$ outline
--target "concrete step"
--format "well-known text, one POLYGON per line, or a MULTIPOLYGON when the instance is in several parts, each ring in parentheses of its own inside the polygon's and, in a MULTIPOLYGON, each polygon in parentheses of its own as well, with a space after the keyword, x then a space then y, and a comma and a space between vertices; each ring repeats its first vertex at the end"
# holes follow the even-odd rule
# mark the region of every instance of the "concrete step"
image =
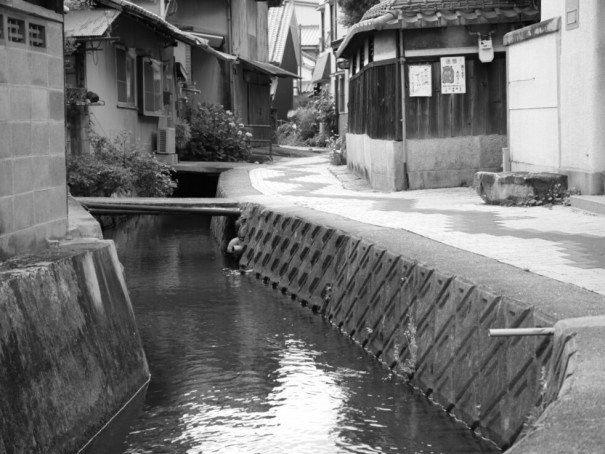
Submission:
POLYGON ((605 195, 580 195, 578 196, 571 196, 570 198, 571 206, 601 215, 605 215, 605 195))

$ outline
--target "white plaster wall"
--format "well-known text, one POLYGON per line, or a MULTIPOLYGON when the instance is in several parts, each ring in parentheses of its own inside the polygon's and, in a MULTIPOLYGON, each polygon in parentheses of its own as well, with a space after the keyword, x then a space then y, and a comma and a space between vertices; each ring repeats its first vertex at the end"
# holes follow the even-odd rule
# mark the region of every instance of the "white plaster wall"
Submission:
POLYGON ((518 165, 544 165, 554 169, 560 165, 558 107, 558 60, 559 56, 558 35, 555 33, 509 46, 508 51, 508 59, 509 145, 511 157, 512 171, 519 170, 518 165))
POLYGON ((512 171, 522 171, 527 170, 527 166, 536 166, 536 170, 556 172, 560 166, 558 124, 558 108, 540 108, 542 109, 511 110, 509 117, 509 146, 512 171))
POLYGON ((582 0, 580 4, 579 28, 566 31, 564 19, 562 26, 561 53, 561 95, 562 165, 565 169, 587 171, 605 171, 605 106, 605 30, 599 22, 605 13, 605 3, 601 0, 582 0))
POLYGON ((396 39, 396 32, 392 30, 376 34, 374 40, 374 61, 381 61, 396 58, 397 54, 395 43, 396 39))

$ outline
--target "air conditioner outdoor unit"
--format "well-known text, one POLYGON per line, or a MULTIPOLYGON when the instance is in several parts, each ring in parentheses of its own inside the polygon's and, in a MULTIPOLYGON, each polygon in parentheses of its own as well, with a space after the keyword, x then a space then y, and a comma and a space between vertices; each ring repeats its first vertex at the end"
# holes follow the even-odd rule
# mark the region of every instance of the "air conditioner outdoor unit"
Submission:
POLYGON ((158 132, 158 153, 169 154, 174 154, 176 150, 175 145, 175 128, 161 128, 158 132))

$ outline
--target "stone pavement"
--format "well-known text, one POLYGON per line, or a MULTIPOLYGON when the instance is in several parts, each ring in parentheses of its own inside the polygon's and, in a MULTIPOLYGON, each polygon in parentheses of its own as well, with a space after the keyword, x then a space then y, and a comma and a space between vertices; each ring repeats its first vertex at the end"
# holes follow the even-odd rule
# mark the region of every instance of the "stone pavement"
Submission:
POLYGON ((364 181, 354 176, 344 167, 331 166, 326 155, 316 157, 300 158, 279 161, 267 166, 258 167, 250 171, 251 184, 257 191, 283 202, 337 215, 367 224, 408 231, 457 248, 488 257, 524 270, 605 295, 605 217, 570 207, 506 207, 486 205, 471 188, 454 188, 385 193, 371 189, 364 181))

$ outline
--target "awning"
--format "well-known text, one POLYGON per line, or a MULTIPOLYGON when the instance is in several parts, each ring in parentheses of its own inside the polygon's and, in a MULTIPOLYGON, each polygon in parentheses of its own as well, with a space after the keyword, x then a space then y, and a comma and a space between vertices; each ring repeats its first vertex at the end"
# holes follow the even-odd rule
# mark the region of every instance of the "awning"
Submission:
POLYGON ((186 81, 189 81, 189 76, 188 72, 182 63, 178 62, 176 62, 176 67, 177 75, 181 77, 186 81))
POLYGON ((73 10, 64 16, 64 33, 66 37, 83 38, 98 38, 104 35, 121 12, 114 9, 91 9, 89 10, 73 10))
POLYGON ((242 61, 246 65, 254 71, 258 72, 272 76, 283 78, 291 77, 292 78, 301 78, 296 74, 292 73, 279 67, 269 63, 246 59, 240 57, 236 57, 238 61, 242 61))
POLYGON ((317 60, 316 65, 313 72, 312 79, 312 83, 320 83, 329 81, 330 77, 331 69, 331 53, 327 52, 326 53, 320 54, 317 60))

